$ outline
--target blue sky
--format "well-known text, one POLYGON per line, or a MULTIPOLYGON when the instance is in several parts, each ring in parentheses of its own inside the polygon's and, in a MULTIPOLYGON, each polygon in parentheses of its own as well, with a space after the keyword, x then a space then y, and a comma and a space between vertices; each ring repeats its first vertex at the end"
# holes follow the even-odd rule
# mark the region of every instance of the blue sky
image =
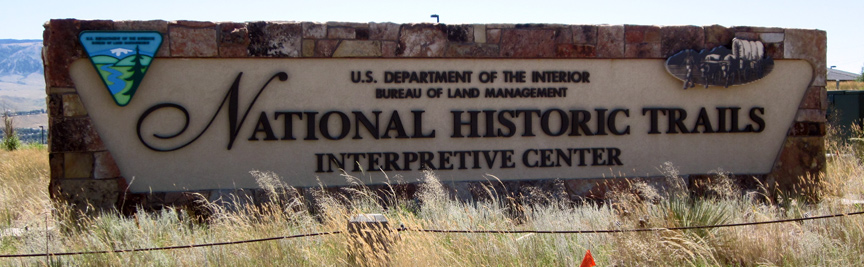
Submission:
POLYGON ((864 1, 804 1, 796 0, 774 1, 739 0, 721 1, 543 1, 535 0, 513 1, 509 0, 489 1, 347 1, 337 0, 315 1, 269 1, 247 0, 230 1, 216 0, 207 1, 157 0, 141 1, 135 6, 131 0, 97 1, 42 0, 35 4, 31 1, 3 0, 0 11, 0 39, 42 39, 43 22, 53 18, 132 20, 149 20, 256 21, 267 20, 300 21, 394 22, 399 23, 434 22, 430 14, 440 14, 441 23, 453 24, 472 23, 536 23, 593 24, 687 25, 762 26, 826 30, 828 37, 828 65, 852 72, 861 72, 864 59, 864 1))

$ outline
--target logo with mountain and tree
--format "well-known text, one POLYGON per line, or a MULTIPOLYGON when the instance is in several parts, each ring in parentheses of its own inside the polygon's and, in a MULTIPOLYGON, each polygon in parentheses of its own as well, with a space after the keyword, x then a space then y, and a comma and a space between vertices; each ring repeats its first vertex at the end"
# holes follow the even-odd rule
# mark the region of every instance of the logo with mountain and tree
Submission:
POLYGON ((85 31, 80 34, 79 38, 93 65, 117 105, 126 106, 132 99, 143 79, 162 42, 162 35, 158 32, 91 31, 85 31))

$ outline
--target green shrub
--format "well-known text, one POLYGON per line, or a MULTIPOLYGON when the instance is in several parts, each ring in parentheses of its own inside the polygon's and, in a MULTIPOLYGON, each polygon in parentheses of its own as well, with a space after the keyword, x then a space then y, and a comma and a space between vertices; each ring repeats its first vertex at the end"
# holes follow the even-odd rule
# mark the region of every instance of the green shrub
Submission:
POLYGON ((4 136, 2 143, 3 150, 4 149, 8 151, 11 151, 19 149, 21 147, 21 143, 17 136, 17 135, 12 134, 14 135, 8 136, 4 136))

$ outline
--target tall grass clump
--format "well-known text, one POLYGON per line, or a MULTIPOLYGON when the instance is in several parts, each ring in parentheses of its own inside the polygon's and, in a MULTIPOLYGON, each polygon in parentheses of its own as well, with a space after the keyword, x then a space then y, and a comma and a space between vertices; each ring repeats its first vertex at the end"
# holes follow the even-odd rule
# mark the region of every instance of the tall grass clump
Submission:
POLYGON ((407 177, 389 177, 384 185, 366 185, 367 172, 356 176, 343 173, 347 187, 293 188, 289 178, 267 171, 251 171, 246 179, 254 179, 261 190, 225 190, 208 194, 186 194, 189 205, 140 211, 131 216, 108 210, 93 216, 75 216, 75 212, 48 199, 48 153, 43 147, 28 147, 13 151, 0 151, 0 244, 0 253, 7 254, 109 250, 172 246, 257 239, 311 233, 344 232, 337 234, 210 247, 128 253, 0 259, 0 265, 107 266, 147 265, 166 266, 210 265, 219 266, 349 266, 578 266, 589 249, 600 266, 858 266, 864 259, 864 215, 788 223, 672 231, 665 228, 757 222, 842 213, 864 210, 864 206, 851 200, 864 200, 864 171, 854 143, 837 138, 827 138, 828 164, 824 177, 812 180, 822 188, 818 201, 778 196, 755 178, 717 170, 706 176, 682 176, 673 162, 658 166, 664 177, 620 180, 601 187, 608 189, 602 199, 567 199, 558 192, 568 186, 563 181, 551 184, 552 191, 527 186, 513 187, 490 174, 479 178, 487 181, 468 185, 445 182, 430 170, 407 177), (388 252, 356 244, 356 237, 346 233, 349 218, 358 214, 380 213, 388 217, 393 241, 388 252), (647 232, 566 234, 430 233, 419 229, 492 231, 525 230, 564 231, 574 230, 655 229, 647 232), (416 193, 408 197, 404 180, 415 181, 416 193), (458 190, 473 192, 468 196, 455 194, 458 190), (759 185, 755 188, 742 186, 749 183, 759 185), (365 255, 361 260, 348 256, 365 255))
POLYGON ((54 226, 55 219, 52 215, 52 204, 49 198, 47 187, 49 178, 47 150, 43 149, 23 149, 12 151, 0 151, 0 253, 14 253, 22 251, 22 245, 28 241, 12 237, 26 232, 33 233, 40 233, 39 237, 33 238, 43 240, 46 235, 45 229, 54 226))

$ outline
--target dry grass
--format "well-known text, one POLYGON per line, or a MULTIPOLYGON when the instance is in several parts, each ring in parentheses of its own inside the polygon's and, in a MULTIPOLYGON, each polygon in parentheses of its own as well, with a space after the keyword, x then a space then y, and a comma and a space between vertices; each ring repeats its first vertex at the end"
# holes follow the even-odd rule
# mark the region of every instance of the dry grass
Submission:
POLYGON ((51 204, 49 199, 47 187, 48 183, 48 162, 47 151, 42 147, 24 149, 12 152, 0 152, 0 229, 19 228, 44 228, 45 217, 50 215, 51 204))
POLYGON ((827 84, 826 89, 830 91, 837 90, 864 90, 864 82, 854 81, 846 81, 840 82, 839 87, 838 89, 836 82, 832 81, 828 81, 827 84))
MULTIPOLYGON (((98 216, 75 219, 52 212, 47 193, 48 173, 47 152, 39 147, 0 153, 0 229, 26 229, 15 235, 3 234, 0 254, 105 250, 182 245, 251 239, 307 233, 346 230, 349 216, 359 213, 383 213, 394 226, 403 225, 408 228, 493 230, 550 230, 627 229, 646 227, 669 227, 762 221, 856 211, 864 207, 842 204, 841 198, 861 198, 864 194, 864 168, 856 156, 829 157, 828 171, 822 182, 825 189, 821 202, 809 204, 793 199, 768 199, 765 190, 745 191, 735 185, 728 174, 719 170, 708 185, 708 197, 693 198, 684 191, 682 178, 671 163, 663 166, 667 176, 663 191, 639 180, 608 195, 608 202, 576 204, 546 196, 542 204, 521 204, 495 189, 496 178, 489 176, 488 197, 470 203, 455 201, 432 172, 426 173, 416 200, 398 198, 395 191, 373 192, 353 177, 345 178, 358 185, 335 193, 314 190, 308 200, 273 173, 255 171, 249 174, 268 192, 268 201, 253 206, 250 198, 239 196, 214 202, 200 201, 212 214, 207 223, 200 223, 184 209, 170 209, 127 217, 110 212, 98 216), (311 205, 317 213, 309 213, 311 205)), ((590 249, 599 266, 651 265, 656 266, 855 266, 864 261, 864 216, 847 217, 793 223, 698 230, 608 234, 453 234, 401 232, 389 255, 390 266, 577 266, 586 250, 590 249)), ((236 245, 150 252, 32 258, 0 259, 0 265, 105 266, 171 266, 175 265, 258 266, 264 265, 309 266, 338 266, 352 264, 347 255, 353 251, 349 235, 333 235, 236 245)), ((841 142, 829 142, 827 147, 834 154, 853 154, 851 146, 841 142)))

